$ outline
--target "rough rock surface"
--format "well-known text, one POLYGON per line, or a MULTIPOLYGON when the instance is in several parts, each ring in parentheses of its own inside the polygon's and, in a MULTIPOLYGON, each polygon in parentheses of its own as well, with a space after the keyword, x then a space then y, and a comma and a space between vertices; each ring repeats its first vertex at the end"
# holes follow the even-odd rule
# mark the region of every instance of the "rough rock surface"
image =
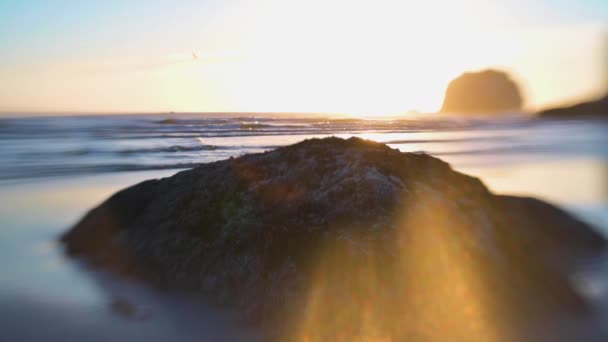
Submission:
POLYGON ((493 70, 485 70, 478 72, 468 72, 463 74, 451 81, 447 87, 441 111, 443 113, 476 114, 490 114, 511 111, 518 111, 522 109, 523 101, 519 87, 507 74, 501 71, 493 70))
POLYGON ((534 199, 493 195, 478 179, 453 171, 447 163, 425 154, 403 153, 378 143, 357 139, 312 139, 271 151, 205 164, 164 179, 146 181, 118 192, 88 214, 62 237, 68 253, 85 257, 92 264, 151 282, 157 286, 207 292, 219 302, 240 308, 244 314, 268 327, 281 339, 337 340, 350 337, 437 340, 489 340, 527 312, 551 310, 585 310, 585 302, 573 289, 568 280, 577 259, 603 250, 606 241, 588 226, 549 204, 534 199))
POLYGON ((585 102, 570 106, 564 107, 553 108, 541 111, 539 115, 544 118, 568 118, 591 117, 597 117, 608 118, 608 94, 602 98, 596 100, 585 102))

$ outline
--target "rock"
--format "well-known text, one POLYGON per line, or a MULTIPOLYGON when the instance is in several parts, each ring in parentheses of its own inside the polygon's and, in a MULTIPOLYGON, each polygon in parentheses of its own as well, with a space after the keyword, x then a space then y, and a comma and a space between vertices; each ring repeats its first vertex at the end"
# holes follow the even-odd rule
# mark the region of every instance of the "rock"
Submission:
POLYGON ((159 121, 157 122, 160 124, 164 124, 173 125, 178 123, 178 121, 176 119, 172 118, 166 118, 159 121))
POLYGON ((576 118, 587 117, 608 118, 608 94, 602 98, 570 106, 547 109, 538 113, 539 116, 545 118, 576 118))
POLYGON ((150 312, 146 310, 142 307, 137 306, 128 300, 120 297, 117 297, 112 299, 109 306, 111 311, 116 314, 125 318, 139 320, 145 320, 150 318, 151 316, 150 312))
POLYGON ((135 317, 137 310, 130 302, 122 298, 117 298, 113 299, 110 305, 111 310, 116 313, 123 316, 131 318, 131 317, 135 317))
POLYGON ((511 111, 519 111, 522 109, 523 101, 520 89, 516 83, 505 72, 494 70, 486 70, 478 72, 469 72, 465 73, 451 81, 448 86, 445 95, 441 111, 443 113, 476 114, 490 114, 511 111))
POLYGON ((603 252, 606 242, 595 230, 559 209, 535 199, 493 195, 478 179, 453 171, 447 163, 425 154, 399 152, 379 143, 357 139, 312 139, 271 151, 205 164, 164 179, 146 181, 118 192, 88 214, 61 238, 69 254, 86 258, 92 264, 166 288, 206 292, 218 302, 240 308, 245 316, 269 328, 278 339, 305 338, 312 340, 333 340, 348 337, 437 340, 484 340, 513 328, 509 325, 547 311, 585 312, 587 305, 568 282, 578 259, 603 252))

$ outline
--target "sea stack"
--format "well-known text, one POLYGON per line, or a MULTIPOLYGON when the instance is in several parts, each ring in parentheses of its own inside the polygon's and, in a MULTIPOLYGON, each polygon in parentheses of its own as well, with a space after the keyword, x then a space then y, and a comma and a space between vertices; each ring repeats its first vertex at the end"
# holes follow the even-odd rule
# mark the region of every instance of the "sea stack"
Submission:
POLYGON ((507 112, 519 111, 522 109, 523 99, 519 88, 515 81, 506 73, 498 70, 486 70, 478 72, 467 72, 461 75, 450 82, 446 90, 443 104, 441 110, 442 113, 466 114, 493 114, 507 112))
POLYGON ((604 252, 605 240, 590 227, 556 207, 535 199, 492 194, 479 179, 456 172, 447 163, 426 154, 401 152, 379 143, 358 139, 325 138, 308 140, 264 153, 247 155, 202 165, 167 178, 145 181, 116 193, 86 215, 61 238, 68 254, 88 260, 88 264, 141 280, 162 288, 203 292, 219 303, 236 308, 279 340, 310 340, 318 341, 383 338, 395 340, 454 341, 487 340, 513 333, 513 326, 544 313, 560 311, 584 314, 589 307, 569 281, 579 259, 604 252))

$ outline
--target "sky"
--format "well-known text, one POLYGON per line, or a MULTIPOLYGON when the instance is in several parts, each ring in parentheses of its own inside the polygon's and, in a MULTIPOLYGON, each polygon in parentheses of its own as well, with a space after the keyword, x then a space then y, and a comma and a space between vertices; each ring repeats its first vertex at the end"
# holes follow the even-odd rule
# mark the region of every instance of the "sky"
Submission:
POLYGON ((439 110, 448 81, 465 71, 496 68, 508 71, 521 86, 529 110, 598 95, 608 81, 608 0, 543 0, 531 2, 520 0, 452 0, 400 1, 313 0, 301 1, 279 0, 170 1, 148 0, 63 1, 0 0, 0 111, 33 112, 291 112, 394 114, 415 110, 425 112, 439 110))

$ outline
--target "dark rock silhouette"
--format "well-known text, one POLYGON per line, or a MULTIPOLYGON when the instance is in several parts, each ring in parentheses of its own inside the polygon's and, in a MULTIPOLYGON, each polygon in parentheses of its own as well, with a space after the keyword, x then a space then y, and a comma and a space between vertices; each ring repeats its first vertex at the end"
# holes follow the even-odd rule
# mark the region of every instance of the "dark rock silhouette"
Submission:
POLYGON ((570 106, 547 109, 538 113, 540 117, 547 118, 569 118, 592 117, 599 117, 608 118, 608 94, 602 98, 570 106))
POLYGON ((465 73, 451 81, 447 87, 441 112, 446 113, 475 114, 488 114, 521 110, 523 103, 521 92, 518 86, 505 72, 494 70, 486 70, 478 72, 469 72, 465 73))
POLYGON ((513 326, 549 311, 587 312, 587 305, 568 280, 580 258, 604 252, 605 240, 588 226, 555 207, 535 199, 493 195, 478 179, 453 171, 447 163, 425 154, 403 153, 378 143, 357 139, 312 139, 272 151, 205 164, 164 179, 146 181, 118 192, 88 214, 61 238, 69 254, 83 257, 92 264, 166 288, 203 291, 219 302, 240 308, 246 316, 262 324, 280 340, 304 336, 312 340, 383 336, 399 340, 484 340, 491 334, 512 333, 513 326))

